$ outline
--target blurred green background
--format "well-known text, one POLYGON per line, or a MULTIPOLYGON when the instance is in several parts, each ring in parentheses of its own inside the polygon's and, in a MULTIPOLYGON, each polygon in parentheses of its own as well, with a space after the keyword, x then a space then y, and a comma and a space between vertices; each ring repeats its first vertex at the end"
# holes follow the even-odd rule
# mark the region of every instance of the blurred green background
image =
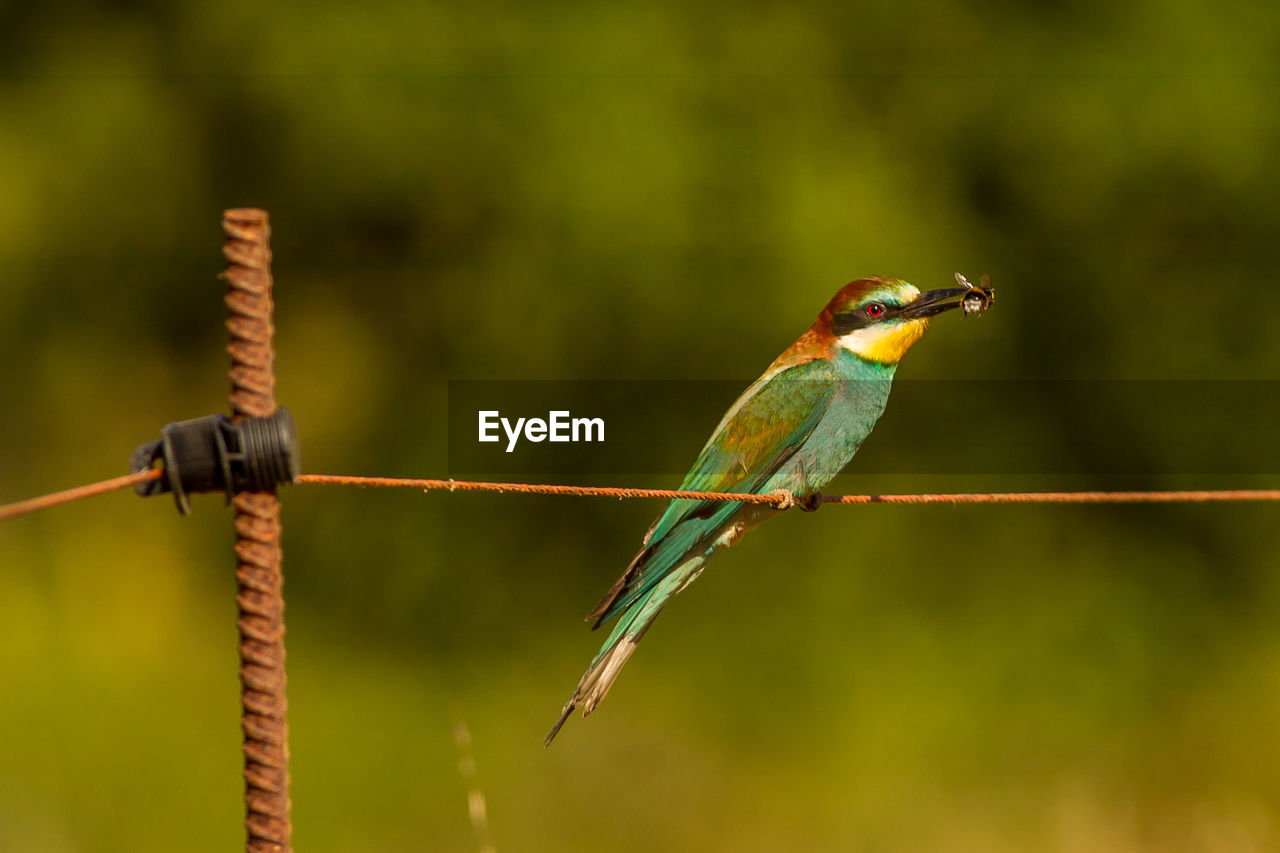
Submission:
MULTIPOLYGON (((1280 358, 1280 6, 1237 0, 1210 3, 578 4, 90 3, 0 5, 0 502, 113 475, 166 422, 226 409, 220 210, 246 204, 269 209, 274 227, 279 391, 298 419, 308 472, 442 475, 447 379, 751 379, 804 328, 841 283, 874 272, 945 287, 955 271, 993 274, 1000 300, 981 323, 942 317, 898 372, 904 379, 1275 379, 1280 358)), ((550 751, 540 741, 597 645, 580 619, 631 558, 656 504, 297 487, 284 494, 295 842, 304 851, 476 849, 452 726, 467 722, 497 850, 1280 850, 1280 555, 1274 506, 837 508, 780 518, 717 559, 649 636, 596 716, 572 720, 550 751)), ((0 524, 0 846, 2 850, 232 850, 242 843, 231 529, 217 497, 198 498, 191 518, 121 493, 0 524)), ((859 477, 855 466, 835 490, 1107 487, 1096 479, 859 477)), ((981 441, 983 425, 930 413, 938 440, 981 441)), ((1264 474, 1241 482, 1164 478, 1162 486, 1276 486, 1264 474)), ((682 436, 691 462, 712 424, 682 436)), ((1068 433, 1079 395, 1061 407, 1068 433)))

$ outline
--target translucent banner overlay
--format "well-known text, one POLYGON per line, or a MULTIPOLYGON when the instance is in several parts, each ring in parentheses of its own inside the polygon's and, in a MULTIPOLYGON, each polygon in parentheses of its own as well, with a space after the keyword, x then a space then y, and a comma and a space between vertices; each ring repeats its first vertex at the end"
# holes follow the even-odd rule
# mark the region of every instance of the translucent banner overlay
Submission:
MULTIPOLYGON (((925 475, 1239 475, 1280 473, 1280 448, 1276 427, 1280 414, 1280 381, 949 381, 897 380, 884 415, 847 470, 851 473, 925 475)), ((448 473, 454 477, 517 478, 527 476, 620 475, 668 475, 678 480, 689 468, 723 416, 751 381, 559 381, 453 380, 448 386, 448 473)))

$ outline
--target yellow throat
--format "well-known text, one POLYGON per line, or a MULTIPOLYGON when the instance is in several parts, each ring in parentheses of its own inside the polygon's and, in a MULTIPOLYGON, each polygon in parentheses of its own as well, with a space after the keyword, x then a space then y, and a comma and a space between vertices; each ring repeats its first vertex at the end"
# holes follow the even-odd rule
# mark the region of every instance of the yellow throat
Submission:
POLYGON ((839 345, 850 352, 864 359, 887 365, 897 364, 905 353, 921 338, 928 325, 928 317, 856 330, 837 339, 839 345))

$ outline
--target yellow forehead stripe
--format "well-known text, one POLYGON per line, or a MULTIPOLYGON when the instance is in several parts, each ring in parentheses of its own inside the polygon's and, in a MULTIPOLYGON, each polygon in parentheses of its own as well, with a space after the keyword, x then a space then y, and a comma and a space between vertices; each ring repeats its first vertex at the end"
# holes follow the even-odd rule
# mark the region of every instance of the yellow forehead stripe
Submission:
POLYGON ((923 335, 928 325, 928 319, 926 318, 859 330, 845 337, 842 342, 849 350, 865 359, 884 364, 897 364, 903 356, 923 335))

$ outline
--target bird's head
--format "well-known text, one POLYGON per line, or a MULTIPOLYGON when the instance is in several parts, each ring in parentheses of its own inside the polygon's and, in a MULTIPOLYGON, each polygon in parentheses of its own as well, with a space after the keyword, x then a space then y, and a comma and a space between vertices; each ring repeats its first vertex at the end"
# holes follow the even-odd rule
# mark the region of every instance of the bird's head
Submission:
POLYGON ((923 334, 932 316, 960 306, 965 296, 972 293, 970 288, 961 287, 920 292, 914 285, 900 280, 875 277, 857 280, 842 287, 824 309, 815 326, 823 331, 832 343, 866 360, 885 365, 897 364, 906 352, 923 334))

